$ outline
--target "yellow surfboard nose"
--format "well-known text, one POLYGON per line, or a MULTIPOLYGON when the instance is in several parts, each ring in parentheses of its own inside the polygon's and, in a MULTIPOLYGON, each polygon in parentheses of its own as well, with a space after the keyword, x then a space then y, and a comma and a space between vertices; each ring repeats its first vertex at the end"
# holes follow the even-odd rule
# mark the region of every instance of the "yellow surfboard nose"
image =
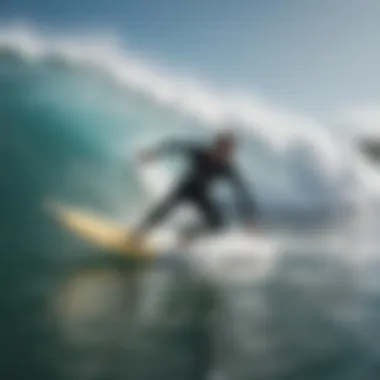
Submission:
POLYGON ((87 212, 65 206, 55 202, 49 202, 46 207, 60 223, 76 235, 92 243, 103 247, 116 253, 123 254, 129 257, 140 258, 150 258, 154 257, 154 251, 145 238, 141 236, 135 236, 128 229, 121 225, 98 217, 87 212))

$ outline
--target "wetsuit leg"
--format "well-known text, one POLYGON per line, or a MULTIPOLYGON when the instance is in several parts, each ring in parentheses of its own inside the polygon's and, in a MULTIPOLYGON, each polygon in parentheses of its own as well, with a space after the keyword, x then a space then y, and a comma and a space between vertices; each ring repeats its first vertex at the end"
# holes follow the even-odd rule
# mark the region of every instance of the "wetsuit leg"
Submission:
POLYGON ((175 191, 165 198, 162 202, 157 205, 151 210, 150 210, 146 216, 137 228, 137 232, 145 232, 151 228, 155 226, 165 218, 172 210, 184 197, 180 191, 175 191))
POLYGON ((193 201, 201 212, 204 218, 207 225, 207 229, 214 231, 218 230, 223 227, 223 219, 221 211, 219 205, 213 200, 207 196, 203 195, 192 199, 193 201))

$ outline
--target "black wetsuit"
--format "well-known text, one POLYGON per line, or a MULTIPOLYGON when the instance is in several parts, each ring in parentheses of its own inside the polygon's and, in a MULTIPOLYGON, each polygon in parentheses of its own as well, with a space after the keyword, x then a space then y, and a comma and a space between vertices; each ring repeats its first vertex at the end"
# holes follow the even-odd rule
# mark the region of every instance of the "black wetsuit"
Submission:
POLYGON ((190 160, 190 169, 173 192, 162 202, 152 210, 148 214, 141 225, 139 230, 145 230, 151 228, 167 216, 172 209, 180 203, 185 202, 190 202, 200 211, 204 218, 207 229, 214 230, 221 228, 224 224, 219 205, 213 199, 210 193, 210 188, 214 181, 220 179, 227 179, 232 183, 237 191, 238 210, 241 218, 246 222, 253 221, 256 215, 256 209, 253 202, 246 189, 239 175, 231 163, 218 161, 212 158, 210 154, 210 150, 204 147, 185 143, 169 143, 161 146, 160 153, 184 153, 190 160))

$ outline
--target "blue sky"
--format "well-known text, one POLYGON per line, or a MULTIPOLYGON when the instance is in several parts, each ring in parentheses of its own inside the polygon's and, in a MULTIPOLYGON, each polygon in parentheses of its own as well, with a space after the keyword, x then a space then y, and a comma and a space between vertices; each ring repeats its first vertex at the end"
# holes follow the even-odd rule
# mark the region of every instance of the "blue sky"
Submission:
POLYGON ((380 101, 380 50, 377 45, 380 34, 380 1, 376 0, 137 0, 81 0, 69 0, 57 2, 50 0, 3 0, 0 4, 0 16, 3 21, 25 20, 38 28, 70 31, 79 29, 88 30, 100 29, 112 32, 126 40, 136 50, 150 53, 165 60, 170 65, 194 72, 214 83, 256 93, 273 102, 294 111, 321 118, 329 118, 341 109, 352 106, 372 104, 380 101))

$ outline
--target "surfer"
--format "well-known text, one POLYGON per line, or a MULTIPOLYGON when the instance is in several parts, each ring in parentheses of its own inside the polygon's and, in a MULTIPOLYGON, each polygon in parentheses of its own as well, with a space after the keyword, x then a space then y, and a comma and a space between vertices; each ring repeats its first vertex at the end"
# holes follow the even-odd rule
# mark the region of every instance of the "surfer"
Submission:
MULTIPOLYGON (((254 203, 240 175, 232 162, 233 155, 236 149, 236 140, 233 134, 229 132, 220 132, 211 145, 204 145, 184 142, 168 142, 154 148, 143 151, 139 156, 140 163, 145 164, 159 158, 164 154, 174 154, 178 153, 186 155, 190 162, 190 169, 183 177, 172 192, 161 202, 149 211, 135 231, 134 236, 141 236, 166 218, 174 208, 184 202, 193 204, 202 214, 205 224, 201 228, 203 232, 212 232, 219 231, 224 225, 221 208, 211 195, 211 186, 215 180, 223 179, 229 181, 235 189, 237 205, 240 218, 249 229, 256 220, 257 211, 254 203)), ((200 232, 192 231, 187 238, 191 239, 200 232)))

